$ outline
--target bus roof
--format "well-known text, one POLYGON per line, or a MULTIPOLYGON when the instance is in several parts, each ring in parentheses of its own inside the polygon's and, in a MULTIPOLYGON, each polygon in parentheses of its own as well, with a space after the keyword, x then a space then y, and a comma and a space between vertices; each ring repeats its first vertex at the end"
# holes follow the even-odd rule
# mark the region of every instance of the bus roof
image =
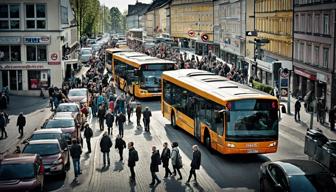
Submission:
POLYGON ((152 57, 142 53, 132 52, 122 52, 124 53, 120 53, 114 54, 113 58, 116 59, 120 60, 129 64, 136 67, 140 67, 141 65, 148 64, 174 64, 175 62, 167 60, 161 59, 154 57, 152 57))
POLYGON ((124 52, 128 52, 133 51, 131 49, 127 48, 108 48, 110 49, 106 49, 106 52, 110 53, 114 54, 112 53, 124 52))
POLYGON ((208 98, 220 104, 225 105, 225 101, 232 100, 252 98, 256 99, 260 99, 264 98, 277 100, 277 98, 266 93, 256 90, 244 85, 231 81, 226 78, 214 74, 209 72, 200 70, 192 69, 182 69, 178 70, 167 71, 163 72, 162 78, 167 80, 182 87, 185 87, 193 91, 206 98, 208 98))

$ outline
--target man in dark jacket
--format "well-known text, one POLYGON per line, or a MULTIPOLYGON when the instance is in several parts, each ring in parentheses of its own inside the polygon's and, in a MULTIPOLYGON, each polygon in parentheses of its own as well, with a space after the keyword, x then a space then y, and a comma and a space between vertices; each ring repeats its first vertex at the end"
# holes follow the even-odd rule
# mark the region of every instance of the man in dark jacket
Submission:
POLYGON ((72 141, 72 145, 70 149, 70 154, 72 158, 73 162, 74 172, 75 175, 74 182, 76 182, 78 181, 77 178, 80 173, 80 156, 82 152, 81 146, 78 143, 76 139, 75 139, 73 140, 72 141))
POLYGON ((195 181, 197 184, 196 173, 196 169, 197 171, 200 167, 201 163, 201 152, 199 150, 197 145, 195 145, 192 147, 193 153, 193 158, 191 164, 191 168, 188 180, 187 180, 186 184, 189 184, 190 180, 192 176, 193 174, 194 176, 195 181))
POLYGON ((143 113, 143 117, 144 121, 145 131, 150 132, 150 117, 152 116, 151 112, 147 106, 145 110, 143 113))
POLYGON ((138 154, 134 147, 134 143, 133 142, 129 142, 128 145, 129 152, 128 165, 130 169, 131 175, 130 179, 134 182, 135 180, 135 175, 134 168, 136 164, 136 163, 139 159, 138 154))
POLYGON ((172 173, 169 168, 169 160, 171 155, 170 154, 170 149, 168 148, 168 144, 166 141, 163 145, 163 150, 161 154, 161 159, 163 166, 165 169, 165 174, 164 178, 167 178, 169 173, 170 176, 171 174, 172 176, 172 173))
POLYGON ((159 150, 156 149, 156 146, 153 146, 152 149, 152 153, 150 167, 151 174, 152 178, 152 183, 151 181, 150 186, 153 186, 155 183, 155 179, 157 182, 157 184, 161 183, 161 181, 156 174, 156 172, 159 172, 159 166, 161 163, 160 155, 159 150))
POLYGON ((142 111, 142 107, 140 103, 138 103, 136 107, 136 112, 137 122, 137 126, 140 127, 140 122, 142 111))
POLYGON ((93 135, 93 132, 91 128, 90 128, 88 123, 86 123, 84 127, 85 127, 84 133, 84 137, 86 138, 87 147, 88 149, 88 153, 91 153, 91 141, 90 141, 93 135))
POLYGON ((3 139, 5 133, 5 138, 9 137, 7 135, 7 133, 5 129, 5 128, 7 124, 7 120, 3 112, 1 112, 0 115, 0 123, 1 137, 0 139, 3 139))
POLYGON ((301 106, 300 99, 298 99, 295 103, 295 121, 300 121, 300 112, 301 106))
POLYGON ((103 154, 103 158, 104 168, 106 164, 106 158, 107 156, 108 165, 110 165, 110 159, 109 155, 110 149, 112 146, 112 142, 110 138, 107 133, 108 132, 104 132, 104 134, 100 142, 101 151, 103 154))
POLYGON ((0 93, 0 110, 3 110, 7 108, 7 99, 5 95, 6 94, 0 93))
POLYGON ((104 129, 104 124, 105 112, 106 114, 105 108, 103 104, 102 103, 99 107, 98 113, 99 125, 101 131, 105 130, 104 129))
POLYGON ((126 119, 125 115, 121 112, 120 111, 119 115, 118 115, 116 120, 119 128, 119 134, 122 138, 124 135, 124 124, 126 120, 126 119))
POLYGON ((26 119, 23 114, 23 112, 20 112, 19 117, 18 115, 17 121, 18 131, 20 135, 20 138, 24 137, 23 136, 23 129, 26 124, 26 119))
POLYGON ((114 116, 111 112, 110 109, 109 109, 105 116, 106 122, 106 124, 108 128, 108 135, 111 135, 109 134, 113 135, 113 128, 114 116))
POLYGON ((125 147, 126 149, 126 144, 125 142, 120 135, 118 135, 115 142, 116 142, 115 145, 115 149, 118 149, 119 153, 120 159, 119 161, 123 161, 123 151, 125 147))
POLYGON ((329 119, 330 127, 331 131, 335 131, 335 125, 336 111, 336 106, 335 106, 329 110, 329 119))

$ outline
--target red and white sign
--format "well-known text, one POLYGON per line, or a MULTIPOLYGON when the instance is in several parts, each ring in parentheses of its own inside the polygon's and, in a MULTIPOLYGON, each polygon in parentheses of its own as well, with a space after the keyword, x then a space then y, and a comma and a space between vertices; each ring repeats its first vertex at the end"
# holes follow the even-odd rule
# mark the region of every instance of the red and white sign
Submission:
POLYGON ((188 34, 190 37, 195 37, 196 33, 192 30, 190 30, 189 29, 188 34))
POLYGON ((50 53, 49 54, 48 64, 50 65, 57 65, 61 64, 59 56, 60 55, 56 52, 52 52, 50 53))
POLYGON ((205 33, 203 33, 202 35, 201 33, 201 38, 203 42, 207 42, 209 40, 209 36, 205 33))
POLYGON ((294 73, 301 76, 305 77, 311 80, 316 80, 316 75, 311 74, 305 71, 298 68, 294 68, 294 73))

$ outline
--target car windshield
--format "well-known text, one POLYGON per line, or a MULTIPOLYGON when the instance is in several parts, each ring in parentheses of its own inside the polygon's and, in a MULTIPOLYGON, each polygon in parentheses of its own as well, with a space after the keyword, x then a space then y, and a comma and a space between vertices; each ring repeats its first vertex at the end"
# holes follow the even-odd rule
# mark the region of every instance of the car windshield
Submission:
POLYGON ((45 128, 65 128, 74 127, 75 125, 74 120, 72 119, 51 119, 53 120, 49 120, 45 126, 45 128))
POLYGON ((0 166, 0 180, 5 180, 22 179, 26 179, 33 178, 34 176, 34 164, 30 163, 25 164, 21 163, 23 164, 4 164, 0 166))
POLYGON ((52 144, 45 143, 43 144, 29 144, 24 148, 23 153, 39 154, 41 156, 45 156, 52 155, 60 153, 60 149, 58 144, 56 144, 52 143, 52 144))
POLYGON ((68 96, 86 96, 86 90, 75 90, 73 89, 69 91, 68 96))
POLYGON ((274 104, 272 100, 258 100, 251 99, 247 100, 243 100, 237 101, 232 103, 232 109, 229 114, 227 118, 228 124, 226 133, 227 137, 236 138, 236 139, 241 138, 274 138, 278 136, 278 112, 276 109, 272 109, 273 105, 277 105, 277 101, 274 104))
POLYGON ((91 50, 87 49, 82 49, 81 53, 82 51, 82 55, 86 55, 91 54, 91 50))
POLYGON ((326 174, 318 174, 314 175, 302 175, 290 176, 289 179, 291 191, 295 191, 314 192, 324 192, 335 191, 336 187, 336 186, 333 180, 330 175, 326 174))
POLYGON ((31 138, 31 140, 36 140, 51 139, 60 139, 62 138, 62 134, 60 133, 43 133, 39 134, 33 134, 31 138))
POLYGON ((59 105, 56 110, 56 112, 79 112, 79 110, 77 106, 75 105, 59 105))

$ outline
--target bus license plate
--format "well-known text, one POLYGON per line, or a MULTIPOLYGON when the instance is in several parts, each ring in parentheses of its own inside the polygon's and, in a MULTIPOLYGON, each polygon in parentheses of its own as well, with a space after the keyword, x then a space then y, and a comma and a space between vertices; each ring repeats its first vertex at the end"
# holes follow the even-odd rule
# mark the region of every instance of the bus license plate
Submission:
POLYGON ((249 149, 248 148, 247 153, 251 153, 249 154, 254 153, 258 153, 258 150, 253 149, 249 149))

